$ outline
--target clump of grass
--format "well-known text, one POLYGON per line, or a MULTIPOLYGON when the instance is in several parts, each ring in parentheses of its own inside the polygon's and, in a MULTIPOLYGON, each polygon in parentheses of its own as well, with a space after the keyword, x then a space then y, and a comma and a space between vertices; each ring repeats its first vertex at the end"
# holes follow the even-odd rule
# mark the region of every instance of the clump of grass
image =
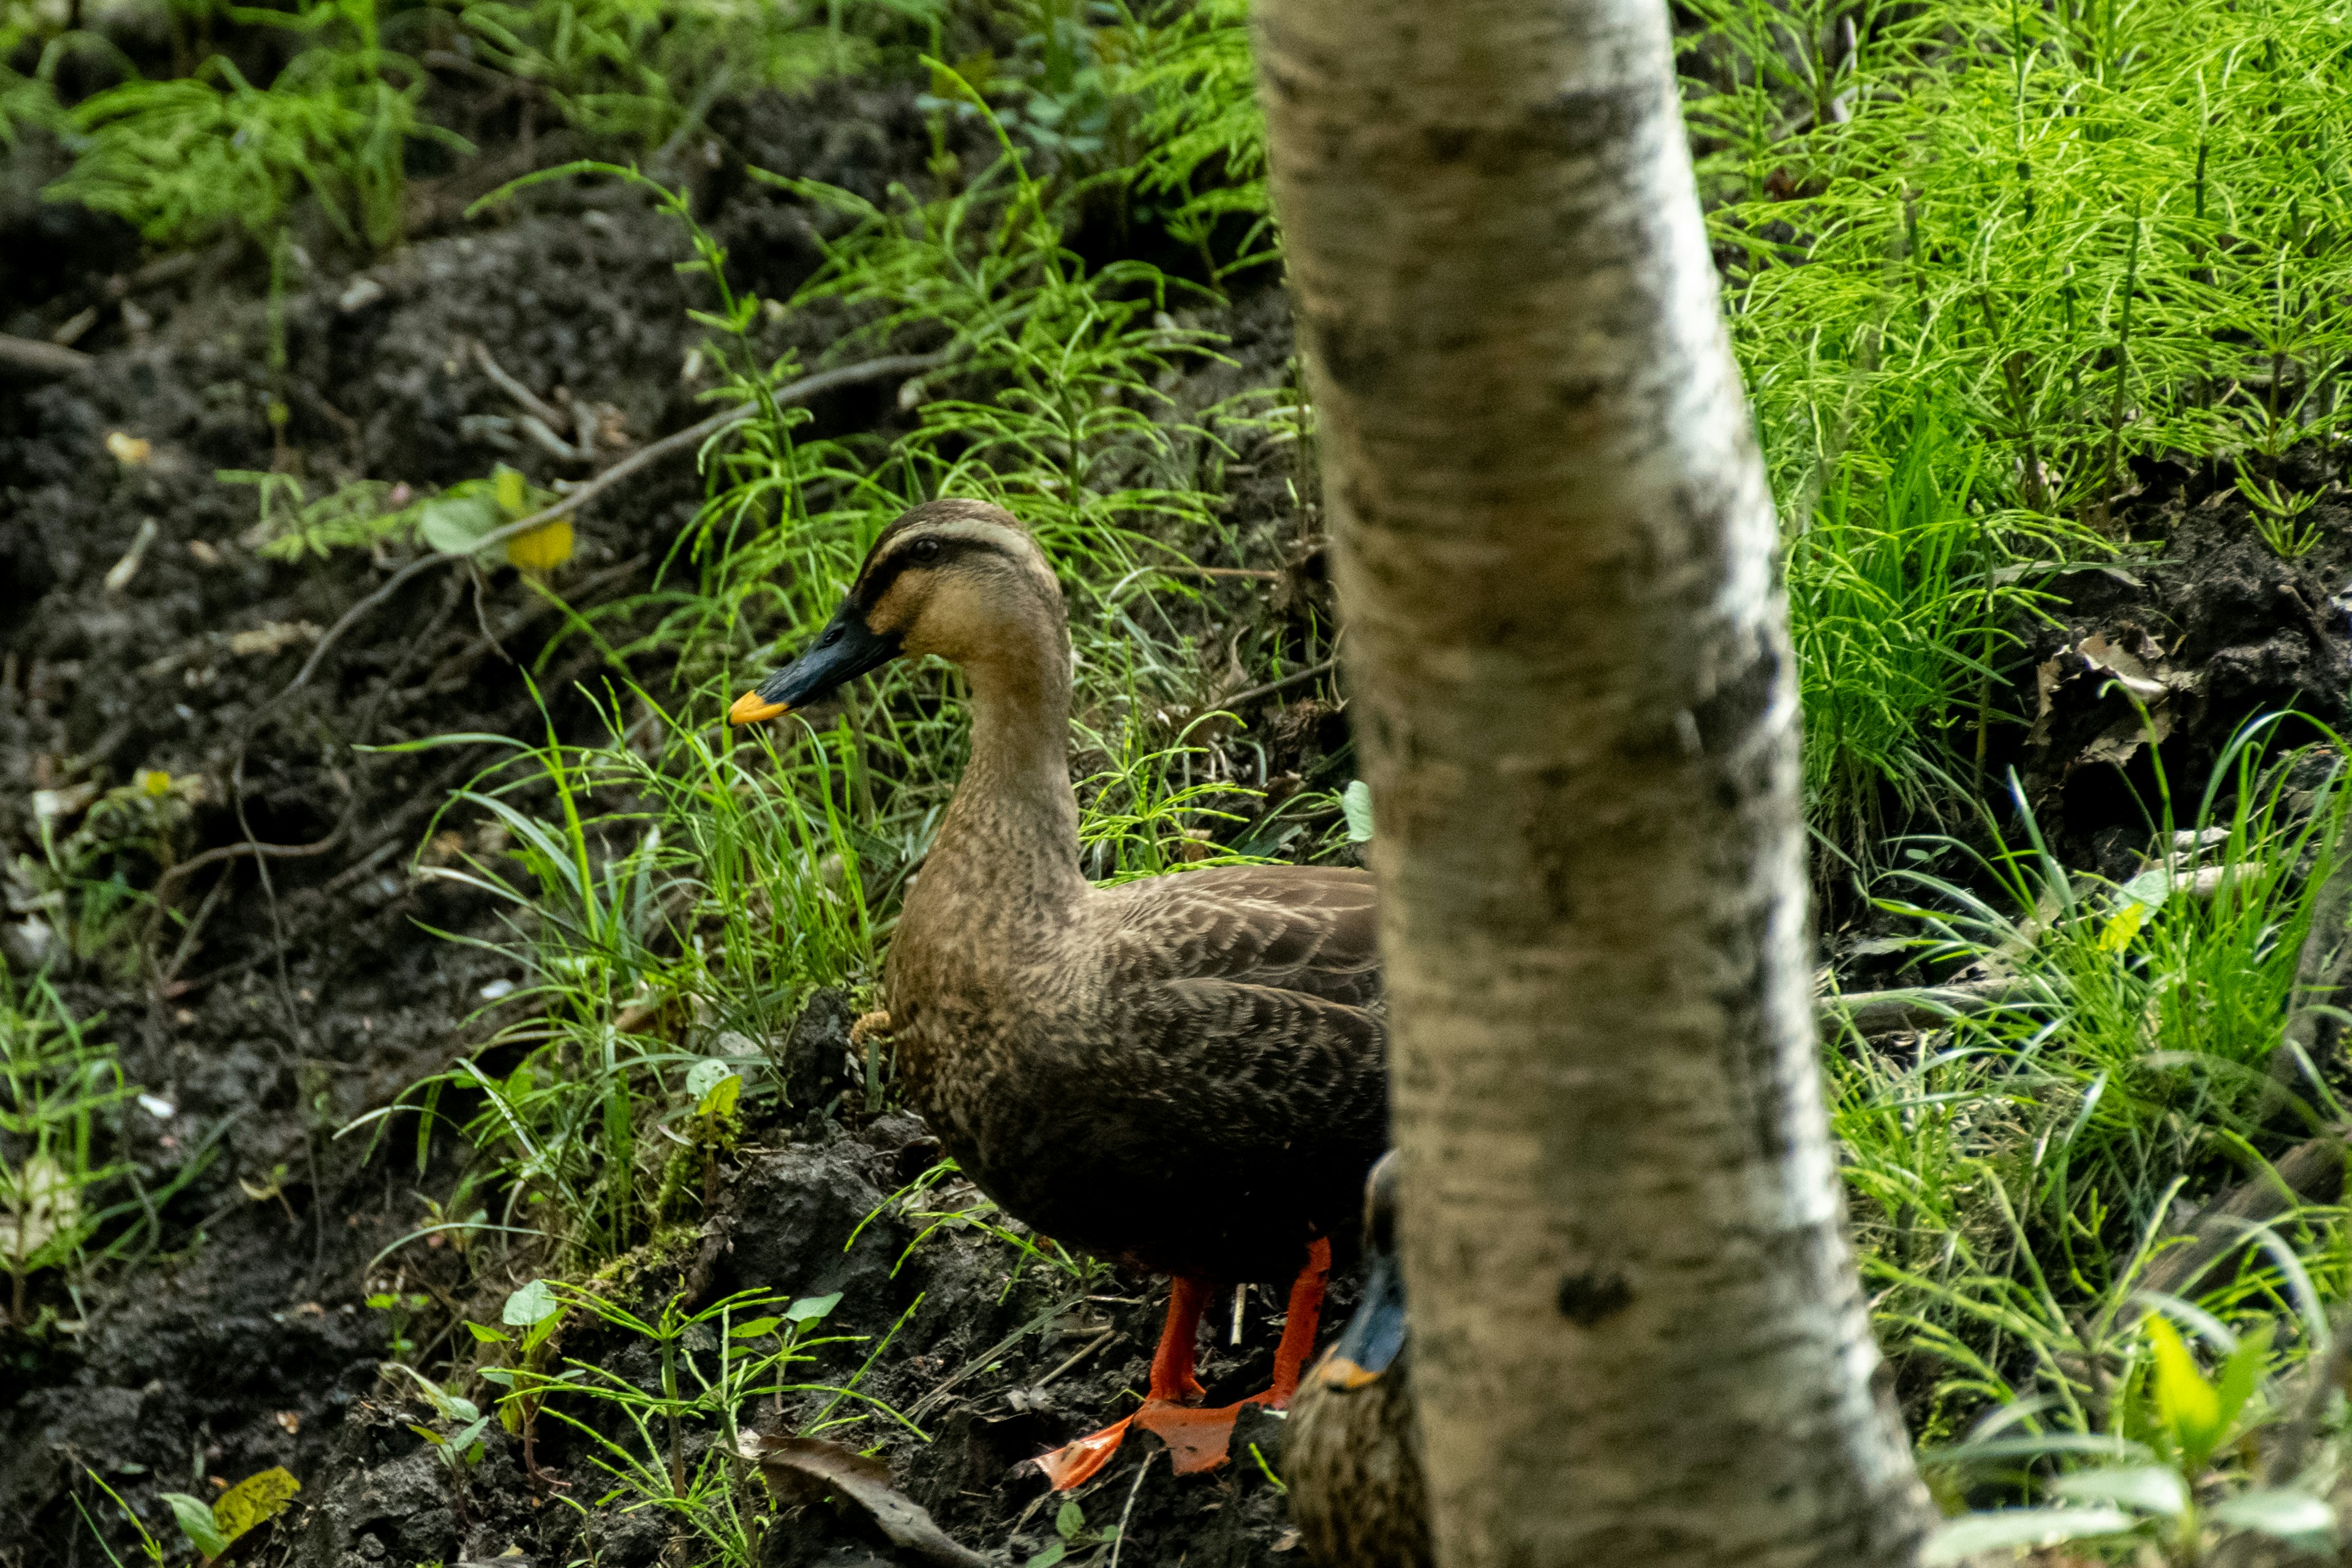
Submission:
POLYGON ((75 164, 47 194, 122 216, 153 241, 185 244, 233 224, 258 239, 277 233, 293 205, 307 195, 332 227, 350 242, 380 248, 399 237, 404 215, 404 158, 412 142, 430 141, 469 151, 462 138, 425 120, 418 106, 426 81, 419 66, 382 47, 375 0, 308 0, 297 13, 245 13, 302 32, 315 39, 265 83, 252 81, 226 56, 213 56, 190 75, 163 81, 134 78, 65 110, 62 122, 81 145, 75 164))
POLYGON ((770 4, 736 0, 471 0, 457 12, 477 58, 533 87, 570 125, 593 136, 654 148, 692 131, 720 98, 770 89, 797 93, 828 78, 866 70, 877 62, 883 39, 902 29, 935 27, 945 9, 943 0, 829 0, 824 4, 770 4))
POLYGON ((0 971, 0 1272, 8 1281, 7 1323, 21 1330, 34 1324, 30 1282, 45 1271, 62 1272, 69 1284, 98 1258, 127 1252, 136 1234, 110 1234, 128 1214, 143 1215, 148 1243, 155 1237, 156 1205, 193 1174, 196 1161, 160 1194, 141 1192, 134 1164, 110 1155, 112 1114, 142 1091, 124 1078, 116 1050, 88 1032, 98 1020, 77 1020, 45 978, 19 984, 0 971))
POLYGON ((1940 811, 1955 773, 1981 770, 2001 667, 2042 599, 2035 584, 2061 543, 2035 519, 1996 511, 1976 493, 1981 460, 1957 442, 1943 414, 1919 405, 1889 474, 1874 483, 1844 469, 1813 517, 1790 533, 1788 578, 1803 721, 1806 799, 1816 829, 1868 860, 1892 806, 1897 821, 1940 811))
POLYGON ((2107 528, 2135 458, 2168 452, 2267 468, 2294 442, 2333 432, 2339 419, 2336 366, 2352 342, 2346 300, 2352 75, 2334 13, 2314 0, 2287 0, 2249 10, 2211 0, 2168 0, 2126 8, 2047 8, 1966 0, 1926 11, 1873 5, 1849 16, 1825 6, 1706 0, 1688 112, 1714 146, 1704 171, 1719 201, 1710 221, 1719 245, 1737 256, 1727 291, 1778 495, 1819 495, 1843 467, 1888 472, 1923 387, 1968 410, 1962 438, 2004 454, 1979 479, 1999 504, 2107 528))
MULTIPOLYGON (((1952 1435, 1990 1408, 2014 1407, 2078 1434, 2104 1430, 2137 1354, 2140 1280, 2188 1204, 2282 1153, 2317 1118, 2338 1114, 2325 1088, 2306 1081, 2284 1094, 2273 1071, 2304 935, 2341 845, 2348 805, 2338 748, 2268 756, 2263 723, 2241 734, 2182 826, 2168 796, 2150 810, 2151 864, 2121 886, 2069 872, 2053 858, 2019 798, 2021 835, 2008 837, 1989 819, 1990 852, 1937 840, 1913 846, 1966 867, 1958 876, 1921 868, 1895 874, 1913 897, 1888 905, 1923 930, 1922 959, 2010 981, 2017 999, 1927 1037, 1914 1058, 1856 1047, 1832 1058, 1835 1110, 1867 1273, 1878 1281, 1882 1334, 1933 1382, 1917 1394, 1928 1439, 1952 1435)), ((2206 1310, 2247 1328, 2287 1313, 2281 1346, 2305 1354, 2294 1294, 2314 1279, 2312 1307, 2342 1298, 2347 1235, 2336 1214, 2320 1211, 2278 1223, 2273 1245, 2205 1293, 2206 1310)))

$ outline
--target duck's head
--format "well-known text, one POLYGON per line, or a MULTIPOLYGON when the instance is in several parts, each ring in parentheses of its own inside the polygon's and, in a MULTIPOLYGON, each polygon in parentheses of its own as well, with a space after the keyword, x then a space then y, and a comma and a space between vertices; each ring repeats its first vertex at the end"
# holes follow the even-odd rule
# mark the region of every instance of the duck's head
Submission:
POLYGON ((1058 586, 1044 552, 1008 512, 985 502, 944 499, 910 510, 887 527, 868 552, 843 602, 814 644, 797 659, 736 700, 728 715, 730 724, 754 723, 818 701, 849 681, 902 655, 935 654, 966 666, 986 660, 1017 640, 1022 630, 1047 623, 1057 638, 1064 635, 1064 610, 1058 586))
POLYGON ((1405 1295, 1395 1250, 1396 1152, 1390 1151, 1374 1164, 1366 1182, 1364 1244, 1370 1268, 1362 1301, 1339 1338, 1318 1367, 1315 1374, 1326 1387, 1346 1391, 1368 1386, 1391 1369, 1402 1351, 1406 1335, 1405 1295))

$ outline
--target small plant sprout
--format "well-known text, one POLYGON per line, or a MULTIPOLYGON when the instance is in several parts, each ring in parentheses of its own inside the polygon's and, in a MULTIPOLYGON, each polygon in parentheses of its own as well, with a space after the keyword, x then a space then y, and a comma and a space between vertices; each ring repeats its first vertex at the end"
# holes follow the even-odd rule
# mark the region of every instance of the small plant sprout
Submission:
POLYGON ((2306 516, 2323 495, 2318 490, 2291 490, 2281 486, 2275 479, 2263 478, 2242 469, 2235 479, 2235 487, 2253 509, 2258 531, 2265 543, 2283 560, 2294 560, 2312 552, 2323 536, 2318 521, 2306 516))
POLYGON ((2126 1538, 2146 1542, 2170 1568, 2196 1568, 2233 1535, 2259 1535, 2305 1550, 2325 1551, 2333 1540, 2335 1511, 2324 1499, 2298 1486, 2250 1484, 2241 1477, 2209 1474, 2215 1455, 2244 1439, 2273 1414, 2262 1397, 2272 1345, 2267 1326, 2240 1340, 2202 1313, 2188 1308, 2185 1313, 2227 1346, 2210 1378, 2167 1314, 2152 1311, 2144 1323, 2145 1354, 2135 1359, 2125 1389, 2117 1436, 2103 1438, 2059 1434, 1981 1436, 1933 1457, 1939 1462, 1958 1465, 2058 1459, 2097 1460, 2040 1480, 2045 1505, 1964 1514, 1943 1523, 1922 1556, 1926 1563, 1952 1563, 1999 1549, 2126 1538))
MULTIPOLYGON (((164 1492, 159 1494, 201 1561, 208 1563, 227 1554, 240 1539, 286 1510, 301 1489, 299 1481, 283 1468, 274 1468, 250 1477, 227 1489, 212 1503, 184 1493, 164 1492)), ((153 1556, 152 1538, 141 1529, 153 1556)))

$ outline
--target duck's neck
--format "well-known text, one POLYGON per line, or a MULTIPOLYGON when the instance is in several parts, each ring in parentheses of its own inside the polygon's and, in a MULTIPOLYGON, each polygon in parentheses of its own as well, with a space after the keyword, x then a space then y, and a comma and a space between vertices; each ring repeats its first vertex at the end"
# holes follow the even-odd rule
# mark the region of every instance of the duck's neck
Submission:
POLYGON ((1068 772, 1070 670, 1067 646, 1058 628, 1040 625, 962 664, 971 692, 972 734, 971 757, 925 867, 927 881, 933 871, 950 871, 956 885, 984 889, 992 900, 1029 897, 1049 904, 1078 896, 1087 889, 1078 861, 1078 810, 1068 772))

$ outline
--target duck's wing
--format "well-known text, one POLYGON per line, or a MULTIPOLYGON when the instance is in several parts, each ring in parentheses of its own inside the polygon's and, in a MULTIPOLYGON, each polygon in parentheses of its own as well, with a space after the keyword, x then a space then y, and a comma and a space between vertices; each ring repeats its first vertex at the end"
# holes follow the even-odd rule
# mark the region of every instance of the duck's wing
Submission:
POLYGON ((1152 1062, 1161 1092, 1154 1097, 1190 1137, 1236 1149, 1282 1150, 1312 1162, 1346 1150, 1350 1194, 1360 1192, 1361 1169, 1384 1146, 1386 1121, 1386 1028, 1375 942, 1372 881, 1360 870, 1320 868, 1247 867, 1184 873, 1134 884, 1111 944, 1112 986, 1123 1041, 1152 1062))
POLYGON ((1117 911, 1116 946, 1120 967, 1128 975, 1162 984, 1185 981, 1217 982, 1299 994, 1351 1007, 1378 1009, 1381 994, 1373 879, 1360 868, 1285 866, 1224 867, 1145 879, 1112 890, 1108 899, 1117 911))

